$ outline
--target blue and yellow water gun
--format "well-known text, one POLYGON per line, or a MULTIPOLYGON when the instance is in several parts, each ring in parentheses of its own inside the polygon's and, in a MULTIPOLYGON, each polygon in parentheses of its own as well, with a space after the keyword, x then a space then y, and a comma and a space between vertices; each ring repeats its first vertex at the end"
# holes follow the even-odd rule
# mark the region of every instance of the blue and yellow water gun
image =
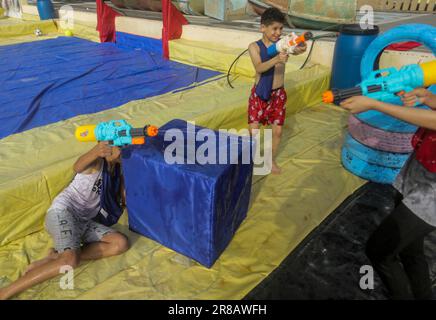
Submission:
POLYGON ((355 87, 344 89, 333 89, 324 93, 322 97, 323 102, 328 103, 333 103, 337 105, 344 100, 353 96, 363 95, 380 101, 387 102, 395 101, 395 98, 401 96, 405 93, 419 87, 427 87, 436 83, 436 60, 424 63, 407 65, 398 70, 395 68, 390 68, 373 71, 368 78, 355 87))
POLYGON ((145 137, 152 137, 158 135, 158 127, 151 125, 147 125, 141 128, 134 128, 124 120, 113 120, 106 122, 102 122, 96 125, 84 125, 77 128, 75 132, 75 136, 78 140, 83 142, 98 141, 108 141, 110 145, 117 146, 124 146, 134 144, 145 144, 145 137))

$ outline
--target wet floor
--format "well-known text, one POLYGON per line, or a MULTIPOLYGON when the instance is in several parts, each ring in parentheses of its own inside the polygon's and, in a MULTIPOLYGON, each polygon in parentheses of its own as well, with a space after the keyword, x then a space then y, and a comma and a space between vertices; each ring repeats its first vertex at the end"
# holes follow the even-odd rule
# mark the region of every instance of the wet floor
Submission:
MULTIPOLYGON (((374 278, 374 289, 361 290, 360 285, 361 278, 365 273, 363 268, 360 274, 362 266, 371 265, 364 253, 366 240, 382 221, 393 209, 395 191, 391 186, 372 183, 367 183, 347 199, 285 259, 283 263, 261 283, 247 295, 244 299, 357 299, 361 300, 388 299, 385 288, 376 274, 374 278)), ((434 292, 436 292, 436 231, 427 236, 425 250, 433 283, 434 292)))

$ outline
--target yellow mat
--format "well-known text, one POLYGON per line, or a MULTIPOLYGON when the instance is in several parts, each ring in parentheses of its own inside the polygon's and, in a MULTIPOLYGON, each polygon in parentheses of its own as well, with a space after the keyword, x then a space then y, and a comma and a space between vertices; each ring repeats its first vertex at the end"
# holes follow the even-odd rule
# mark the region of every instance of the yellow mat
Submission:
MULTIPOLYGON (((150 240, 127 231, 125 216, 117 229, 127 234, 133 247, 124 255, 84 264, 75 271, 74 290, 60 290, 58 278, 35 287, 20 295, 20 299, 58 299, 68 298, 91 299, 240 299, 268 275, 302 239, 354 190, 361 185, 362 181, 341 168, 339 160, 342 131, 346 116, 343 112, 323 106, 317 106, 290 117, 285 129, 284 143, 278 160, 285 172, 280 176, 269 176, 253 183, 252 205, 245 220, 228 247, 212 269, 205 268, 150 240)), ((3 285, 19 276, 28 262, 42 257, 52 244, 46 232, 39 232, 0 248, 0 268, 4 272, 3 285)))
MULTIPOLYGON (((64 30, 60 28, 58 22, 55 20, 50 20, 42 21, 34 19, 30 19, 35 16, 28 15, 30 16, 26 20, 6 17, 0 20, 0 45, 7 45, 28 42, 45 40, 65 35, 64 30), (42 33, 42 36, 35 36, 35 29, 40 29, 42 33)), ((74 36, 96 42, 100 42, 98 32, 93 28, 91 26, 75 23, 72 31, 74 36)))
MULTIPOLYGON (((339 108, 319 104, 321 94, 328 86, 330 71, 320 66, 312 66, 300 71, 287 70, 285 86, 288 92, 287 116, 278 161, 284 170, 281 176, 253 177, 251 205, 247 216, 228 247, 212 268, 208 269, 153 241, 128 231, 126 213, 115 228, 127 234, 133 247, 121 256, 84 263, 75 271, 74 290, 61 290, 58 277, 39 285, 19 295, 18 299, 240 299, 271 273, 300 242, 314 228, 351 193, 363 184, 362 180, 344 170, 340 163, 340 149, 348 114, 339 108)), ((72 166, 77 157, 91 148, 94 144, 80 143, 74 140, 73 134, 75 126, 113 119, 125 119, 136 127, 148 123, 161 125, 174 118, 189 120, 213 129, 245 129, 247 102, 253 79, 239 75, 232 77, 234 89, 230 88, 225 79, 207 83, 188 90, 131 102, 121 107, 90 115, 84 115, 0 139, 0 263, 0 288, 18 278, 29 262, 42 258, 53 243, 43 228, 44 215, 52 200, 68 183, 73 175, 72 166)))
MULTIPOLYGON (((92 26, 87 25, 83 24, 75 23, 74 26, 71 31, 72 31, 74 36, 77 37, 100 43, 100 39, 98 31, 92 26)), ((61 35, 64 35, 65 30, 64 30, 60 28, 59 31, 61 35)))
MULTIPOLYGON (((72 175, 72 165, 76 158, 91 147, 86 144, 76 142, 72 134, 77 125, 124 118, 136 127, 148 123, 161 125, 175 118, 190 120, 196 120, 202 125, 212 128, 243 128, 246 123, 246 107, 252 79, 241 78, 234 81, 235 89, 231 89, 224 79, 199 86, 194 89, 138 101, 131 102, 121 107, 90 115, 83 115, 59 122, 12 135, 0 140, 0 196, 4 204, 0 209, 0 245, 42 229, 43 217, 52 200, 70 180, 72 175)), ((307 105, 315 103, 328 83, 329 72, 324 68, 314 66, 303 71, 290 73, 286 83, 290 102, 287 110, 290 115, 307 105)))
MULTIPOLYGON (((342 136, 347 114, 336 108, 325 106, 316 106, 288 116, 278 161, 284 171, 282 176, 254 177, 252 204, 247 216, 231 243, 212 269, 205 268, 150 240, 127 231, 126 216, 117 228, 127 233, 133 246, 125 255, 84 264, 75 271, 75 290, 60 290, 58 278, 35 287, 20 295, 20 299, 82 298, 87 299, 240 299, 275 269, 300 241, 352 192, 364 182, 343 169, 339 159, 342 136)), ((230 90, 223 79, 179 94, 169 94, 153 99, 132 102, 122 107, 99 114, 79 117, 5 138, 0 143, 1 168, 0 172, 2 207, 0 227, 4 242, 19 239, 0 247, 0 266, 3 276, 0 280, 0 287, 19 277, 28 262, 42 257, 51 245, 48 235, 41 230, 44 214, 51 200, 68 182, 72 176, 71 165, 79 154, 89 149, 92 145, 76 143, 71 137, 75 125, 111 119, 124 118, 136 125, 146 122, 160 125, 171 118, 184 118, 212 128, 244 128, 246 119, 245 113, 246 101, 240 96, 249 90, 252 82, 237 78, 234 84, 237 90, 230 90), (225 108, 221 104, 224 96, 226 101, 225 108)), ((295 101, 307 101, 307 91, 322 88, 323 80, 306 89, 295 88, 295 101)), ((291 97, 289 107, 295 104, 291 97)))
POLYGON ((43 34, 57 33, 57 26, 54 20, 34 21, 26 21, 21 19, 11 18, 7 18, 5 19, 0 19, 0 38, 15 37, 25 35, 34 35, 35 29, 40 29, 43 34))

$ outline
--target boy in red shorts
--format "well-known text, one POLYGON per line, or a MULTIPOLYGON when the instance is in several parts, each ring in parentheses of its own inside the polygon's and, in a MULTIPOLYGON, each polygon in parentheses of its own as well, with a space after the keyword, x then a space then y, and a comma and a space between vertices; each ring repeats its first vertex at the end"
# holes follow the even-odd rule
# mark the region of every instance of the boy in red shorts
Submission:
MULTIPOLYGON (((267 48, 277 42, 281 36, 285 19, 283 13, 276 8, 269 8, 261 15, 261 31, 263 34, 262 39, 250 44, 248 49, 256 74, 255 84, 251 91, 248 107, 248 120, 250 132, 254 129, 259 129, 260 125, 272 125, 272 164, 271 173, 278 174, 282 171, 276 162, 276 156, 282 133, 282 128, 285 119, 287 98, 284 86, 284 81, 285 65, 288 59, 288 53, 280 53, 271 59, 267 53, 267 48)), ((294 50, 294 55, 300 54, 306 51, 306 45, 303 44, 294 50)))

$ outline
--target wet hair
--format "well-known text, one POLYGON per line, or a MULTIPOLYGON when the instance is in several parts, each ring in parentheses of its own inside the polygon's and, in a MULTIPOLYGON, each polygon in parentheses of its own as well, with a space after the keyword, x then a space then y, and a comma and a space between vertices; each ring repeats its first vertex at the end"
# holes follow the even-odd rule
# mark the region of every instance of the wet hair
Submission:
POLYGON ((261 16, 261 24, 265 25, 266 26, 270 25, 275 22, 285 24, 285 17, 283 13, 278 9, 273 7, 269 7, 271 8, 266 9, 262 15, 261 16))

